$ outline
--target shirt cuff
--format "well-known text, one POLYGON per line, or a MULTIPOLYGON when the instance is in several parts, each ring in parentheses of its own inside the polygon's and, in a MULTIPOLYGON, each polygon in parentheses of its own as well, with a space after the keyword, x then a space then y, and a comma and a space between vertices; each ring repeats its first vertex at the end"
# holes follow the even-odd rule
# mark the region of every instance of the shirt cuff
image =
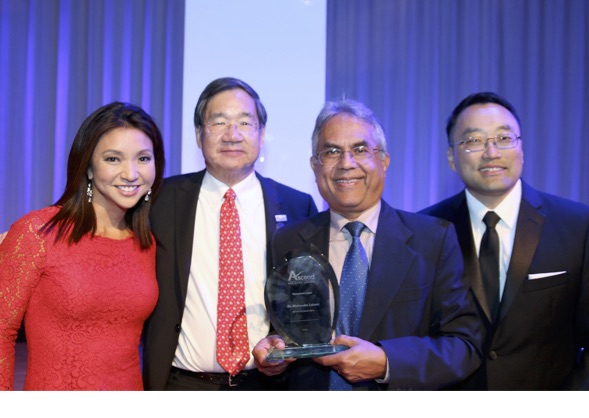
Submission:
POLYGON ((386 368, 386 372, 384 378, 380 379, 375 379, 376 382, 380 384, 388 384, 390 380, 390 372, 388 358, 387 356, 386 368))

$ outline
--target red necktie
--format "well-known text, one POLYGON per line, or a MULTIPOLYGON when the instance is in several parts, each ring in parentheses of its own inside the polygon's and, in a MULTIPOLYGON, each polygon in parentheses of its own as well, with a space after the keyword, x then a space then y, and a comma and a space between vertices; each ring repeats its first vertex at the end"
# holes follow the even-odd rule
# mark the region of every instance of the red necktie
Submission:
POLYGON ((242 247, 239 216, 235 204, 235 193, 230 187, 225 194, 225 200, 221 207, 220 224, 219 273, 217 321, 217 336, 216 347, 218 363, 232 376, 236 375, 244 368, 250 357, 247 328, 247 319, 246 315, 242 247))

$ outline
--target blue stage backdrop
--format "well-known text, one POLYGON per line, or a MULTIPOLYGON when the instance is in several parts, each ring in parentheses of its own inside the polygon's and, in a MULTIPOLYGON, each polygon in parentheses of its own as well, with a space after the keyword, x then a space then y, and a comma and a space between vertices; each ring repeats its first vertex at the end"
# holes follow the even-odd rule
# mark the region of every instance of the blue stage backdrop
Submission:
MULTIPOLYGON (((535 188, 589 204, 589 140, 589 2, 585 0, 327 0, 326 99, 345 96, 361 100, 374 109, 384 125, 391 157, 384 197, 395 207, 415 211, 461 190, 459 179, 446 165, 445 121, 454 106, 466 95, 476 91, 493 90, 509 98, 520 112, 525 155, 524 178, 535 188)), ((80 124, 92 110, 112 100, 125 100, 142 106, 156 118, 164 134, 167 157, 166 175, 181 172, 182 100, 185 0, 0 0, 0 232, 27 212, 53 203, 63 192, 68 149, 80 124)), ((231 48, 248 47, 264 55, 264 44, 248 45, 246 22, 243 27, 223 27, 223 36, 235 39, 235 43, 218 45, 230 54, 231 48)), ((291 106, 294 112, 304 105, 285 97, 282 106, 291 106)), ((251 5, 265 11, 264 0, 255 0, 251 5)), ((290 74, 266 74, 287 82, 290 74)), ((201 42, 217 42, 216 33, 201 42)), ((203 66, 213 64, 203 57, 203 66)))
POLYGON ((525 160, 523 178, 532 185, 547 192, 589 204, 589 0, 329 0, 327 12, 327 98, 336 98, 344 95, 364 101, 375 111, 384 125, 391 157, 384 197, 396 207, 417 211, 463 189, 458 177, 447 165, 445 124, 448 116, 462 98, 476 91, 495 91, 514 103, 522 122, 522 134, 525 160))
POLYGON ((102 105, 115 100, 131 102, 141 106, 156 119, 164 136, 167 161, 167 174, 180 172, 180 146, 173 143, 181 138, 182 73, 183 63, 184 1, 148 0, 0 0, 0 231, 5 231, 14 221, 28 212, 54 203, 61 195, 65 187, 67 157, 76 132, 86 116, 102 105))

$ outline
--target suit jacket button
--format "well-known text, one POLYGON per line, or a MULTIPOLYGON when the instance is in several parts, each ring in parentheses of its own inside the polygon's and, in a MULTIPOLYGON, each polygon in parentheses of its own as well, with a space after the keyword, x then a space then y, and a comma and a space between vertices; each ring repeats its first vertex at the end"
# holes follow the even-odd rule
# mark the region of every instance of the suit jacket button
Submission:
POLYGON ((181 329, 181 328, 180 324, 176 324, 175 329, 176 332, 179 333, 181 329))
POLYGON ((498 353, 497 355, 496 351, 492 350, 489 353, 489 358, 492 360, 496 360, 498 357, 498 353))

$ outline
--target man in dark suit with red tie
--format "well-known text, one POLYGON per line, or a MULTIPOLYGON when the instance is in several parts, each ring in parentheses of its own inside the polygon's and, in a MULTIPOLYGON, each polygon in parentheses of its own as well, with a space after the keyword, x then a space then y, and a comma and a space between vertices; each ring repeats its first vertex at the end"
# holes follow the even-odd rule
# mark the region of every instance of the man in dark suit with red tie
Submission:
POLYGON ((247 390, 276 389, 275 384, 256 370, 250 354, 254 344, 269 332, 269 321, 264 305, 264 283, 272 264, 269 245, 273 233, 280 227, 315 214, 318 210, 311 196, 259 175, 254 166, 263 145, 267 115, 258 94, 246 82, 233 78, 220 78, 210 83, 202 92, 196 106, 194 120, 198 145, 204 156, 207 170, 166 178, 152 209, 150 220, 157 243, 157 278, 159 286, 159 297, 157 305, 145 328, 144 351, 144 382, 146 390, 247 390), (236 329, 223 315, 232 311, 242 327, 239 333, 231 334, 236 329), (221 212, 227 203, 233 220, 225 221, 221 212), (233 297, 240 292, 238 303, 223 296, 233 297), (224 225, 238 226, 227 232, 224 225), (240 348, 232 353, 233 342, 240 348))
POLYGON ((589 389, 589 368, 586 349, 589 343, 589 207, 535 190, 521 179, 524 157, 520 121, 514 108, 506 99, 494 93, 483 92, 468 96, 457 105, 447 122, 448 160, 451 169, 458 173, 465 184, 463 191, 421 212, 451 221, 456 228, 465 263, 465 274, 473 290, 486 332, 483 365, 471 377, 455 387, 467 390, 532 390, 589 389), (489 265, 485 237, 490 231, 497 235, 499 256, 494 265, 489 265), (496 218, 496 227, 486 226, 491 215, 496 218))
POLYGON ((279 336, 271 336, 260 341, 253 350, 259 370, 268 375, 284 375, 290 390, 427 390, 444 388, 465 378, 479 366, 481 336, 480 323, 472 297, 462 277, 462 258, 453 225, 445 221, 392 208, 381 197, 390 160, 382 127, 371 111, 358 101, 345 100, 326 104, 317 119, 313 136, 313 155, 311 163, 321 195, 329 204, 330 209, 297 224, 286 226, 277 231, 272 243, 274 260, 284 260, 290 252, 316 247, 328 258, 340 283, 341 300, 334 344, 349 346, 346 351, 313 359, 286 360, 281 362, 268 362, 267 355, 271 347, 284 348, 284 342, 279 336), (356 291, 348 290, 350 279, 355 279, 356 291), (348 265, 348 258, 357 260, 348 265), (347 275, 349 269, 355 273, 347 275))

